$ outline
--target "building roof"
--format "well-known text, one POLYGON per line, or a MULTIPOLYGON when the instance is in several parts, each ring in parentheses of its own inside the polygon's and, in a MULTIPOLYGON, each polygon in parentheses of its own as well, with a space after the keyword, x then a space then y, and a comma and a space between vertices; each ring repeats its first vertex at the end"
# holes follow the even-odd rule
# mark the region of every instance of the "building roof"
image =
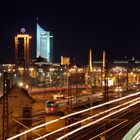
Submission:
MULTIPOLYGON (((21 90, 21 93, 25 95, 25 97, 26 95, 28 99, 29 97, 29 99, 33 101, 31 102, 35 102, 35 99, 34 99, 29 95, 27 90, 23 88, 18 86, 19 85, 14 85, 9 89, 11 90, 7 93, 10 94, 13 90, 17 89, 21 90)), ((0 102, 4 99, 2 98, 6 95, 4 95, 0 97, 0 102)))

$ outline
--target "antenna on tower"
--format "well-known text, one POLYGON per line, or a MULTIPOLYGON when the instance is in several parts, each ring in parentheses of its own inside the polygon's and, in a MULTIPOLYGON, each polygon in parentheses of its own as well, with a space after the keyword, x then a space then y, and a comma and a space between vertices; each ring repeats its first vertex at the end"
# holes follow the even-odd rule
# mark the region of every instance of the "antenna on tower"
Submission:
POLYGON ((36 17, 36 23, 38 23, 39 19, 40 18, 36 17))

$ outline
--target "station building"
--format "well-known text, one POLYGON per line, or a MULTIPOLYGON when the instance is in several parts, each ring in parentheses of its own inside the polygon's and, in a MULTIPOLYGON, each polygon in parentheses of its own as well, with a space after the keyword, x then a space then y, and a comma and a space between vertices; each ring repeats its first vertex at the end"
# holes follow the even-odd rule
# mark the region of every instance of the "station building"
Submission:
MULTIPOLYGON (((28 95, 28 92, 24 89, 15 85, 15 86, 12 87, 8 93, 8 119, 9 137, 13 136, 26 129, 18 123, 16 122, 20 122, 25 125, 29 127, 32 125, 31 119, 26 120, 28 119, 26 118, 31 118, 32 116, 32 110, 33 104, 35 101, 32 97, 28 95)), ((3 99, 5 95, 3 96, 1 96, 0 101, 0 139, 2 139, 3 133, 3 99)))

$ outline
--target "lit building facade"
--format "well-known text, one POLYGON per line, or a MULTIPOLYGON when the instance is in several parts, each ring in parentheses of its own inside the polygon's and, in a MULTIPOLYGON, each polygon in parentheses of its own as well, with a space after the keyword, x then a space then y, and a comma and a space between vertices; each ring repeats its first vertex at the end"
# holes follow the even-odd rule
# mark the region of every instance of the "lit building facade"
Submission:
POLYGON ((70 63, 70 57, 65 57, 61 56, 61 65, 69 65, 70 63))
POLYGON ((37 59, 38 57, 42 57, 46 59, 47 59, 48 63, 52 63, 53 59, 53 37, 51 32, 47 31, 45 31, 45 30, 41 28, 39 24, 37 24, 37 32, 36 36, 37 44, 37 49, 36 53, 37 51, 36 55, 37 59))
POLYGON ((22 28, 21 31, 22 33, 21 34, 17 34, 17 36, 15 36, 15 57, 16 65, 19 65, 25 67, 25 66, 29 66, 30 62, 31 62, 30 59, 31 61, 30 54, 30 42, 31 36, 28 34, 23 33, 25 32, 22 28))

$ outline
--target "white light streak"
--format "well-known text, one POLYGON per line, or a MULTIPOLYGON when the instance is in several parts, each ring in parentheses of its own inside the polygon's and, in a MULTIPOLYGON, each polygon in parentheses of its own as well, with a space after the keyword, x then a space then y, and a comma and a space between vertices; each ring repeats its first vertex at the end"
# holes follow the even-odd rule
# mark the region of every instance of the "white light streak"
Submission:
MULTIPOLYGON (((35 130, 36 129, 40 128, 40 125, 37 126, 23 132, 12 137, 7 139, 8 140, 12 140, 25 134, 35 130)), ((47 121, 47 125, 48 125, 55 122, 59 120, 60 119, 55 119, 55 120, 48 122, 47 121)), ((41 127, 43 127, 42 125, 41 127)))
POLYGON ((111 108, 105 111, 103 111, 99 113, 94 115, 82 120, 72 124, 65 127, 63 127, 54 131, 47 134, 43 136, 37 138, 34 140, 39 140, 46 137, 58 132, 73 126, 88 120, 91 119, 92 119, 98 116, 111 111, 118 108, 131 103, 140 99, 140 97, 136 99, 134 99, 132 100, 117 106, 111 108))
POLYGON ((12 140, 23 135, 28 133, 37 129, 45 126, 58 121, 66 118, 72 116, 82 113, 86 112, 87 111, 101 107, 115 102, 120 101, 127 98, 139 95, 140 93, 140 92, 136 92, 136 93, 131 94, 127 96, 122 97, 108 102, 101 104, 98 105, 84 110, 69 114, 59 118, 60 119, 51 120, 53 121, 47 122, 45 123, 34 127, 21 133, 16 135, 12 137, 7 139, 8 140, 12 140))
POLYGON ((114 112, 99 119, 88 124, 83 126, 83 127, 78 128, 62 136, 56 139, 56 140, 60 140, 64 139, 64 138, 69 136, 85 128, 90 126, 103 120, 104 119, 105 119, 111 116, 124 110, 130 107, 139 103, 140 103, 140 101, 138 101, 134 103, 125 107, 118 110, 114 112))

